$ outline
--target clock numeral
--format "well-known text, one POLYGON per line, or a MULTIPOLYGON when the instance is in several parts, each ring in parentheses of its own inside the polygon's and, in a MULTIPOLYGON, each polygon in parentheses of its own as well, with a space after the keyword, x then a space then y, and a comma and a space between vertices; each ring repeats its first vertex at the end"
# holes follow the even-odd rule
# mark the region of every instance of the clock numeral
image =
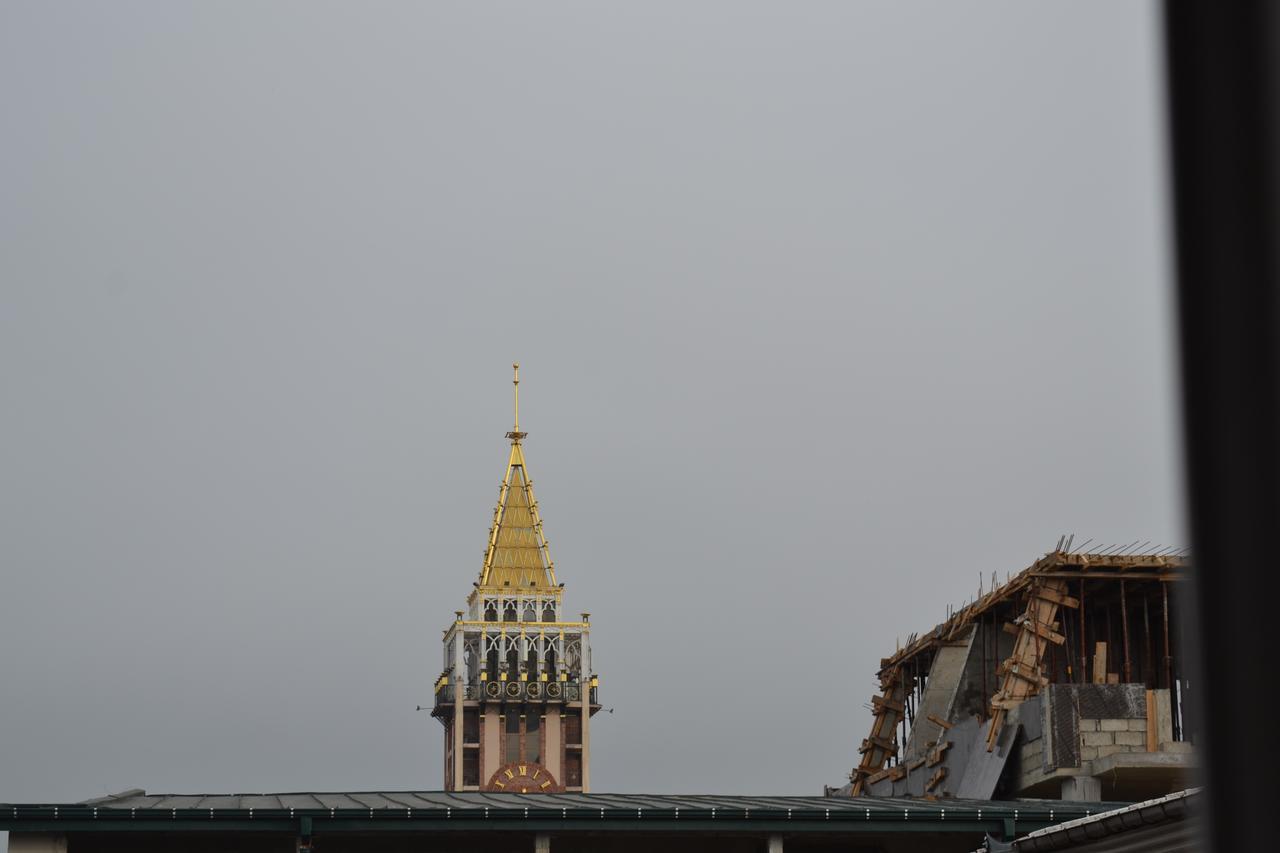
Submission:
POLYGON ((504 770, 504 774, 508 780, 514 778, 514 772, 509 768, 504 770))
POLYGON ((541 774, 541 770, 539 769, 533 773, 532 778, 535 780, 539 778, 541 774))
POLYGON ((506 784, 501 781, 497 780, 495 780, 494 785, 500 788, 501 788, 505 789, 505 785, 506 784))
POLYGON ((542 789, 548 788, 551 784, 550 780, 547 780, 542 783, 539 787, 542 789))
POLYGON ((527 765, 519 765, 519 775, 528 775, 527 765))

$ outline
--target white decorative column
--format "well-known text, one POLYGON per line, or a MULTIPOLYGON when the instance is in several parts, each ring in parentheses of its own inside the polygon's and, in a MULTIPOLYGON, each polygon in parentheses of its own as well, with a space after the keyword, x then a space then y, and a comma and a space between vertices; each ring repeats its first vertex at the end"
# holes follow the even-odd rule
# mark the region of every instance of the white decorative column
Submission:
POLYGON ((463 740, 464 718, 465 678, 463 666, 463 651, 465 640, 462 622, 462 611, 456 611, 456 617, 453 633, 453 657, 451 678, 454 696, 454 713, 452 727, 452 760, 451 775, 452 781, 451 790, 461 790, 463 786, 463 740))

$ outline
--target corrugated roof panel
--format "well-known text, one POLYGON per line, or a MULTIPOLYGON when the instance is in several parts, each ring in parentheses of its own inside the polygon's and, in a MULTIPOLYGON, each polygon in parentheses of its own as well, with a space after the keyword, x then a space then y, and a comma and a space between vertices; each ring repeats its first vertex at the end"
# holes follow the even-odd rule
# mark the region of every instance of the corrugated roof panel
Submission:
POLYGON ((539 801, 547 801, 549 807, 558 808, 576 809, 582 807, 581 795, 570 793, 537 794, 539 801))
POLYGON ((149 795, 140 795, 136 796, 123 797, 99 804, 104 807, 117 808, 129 808, 148 809, 153 807, 167 797, 165 796, 149 795))
POLYGON ((394 794, 397 799, 404 802, 406 806, 415 809, 438 809, 444 807, 451 807, 451 805, 421 792, 398 792, 394 794))
POLYGON ((629 798, 622 795, 598 794, 593 794, 590 801, 583 803, 584 807, 624 809, 631 809, 636 807, 634 803, 629 798))
POLYGON ((419 796, 437 803, 441 806, 455 809, 462 808, 476 808, 476 804, 467 794, 451 792, 418 792, 419 796))
POLYGON ((661 795, 645 794, 638 795, 615 795, 625 798, 625 807, 632 807, 662 809, 670 810, 676 808, 678 804, 670 797, 661 795))
POLYGON ((325 807, 315 794, 303 792, 304 793, 289 793, 276 795, 280 802, 280 807, 288 809, 316 809, 325 807))
POLYGON ((251 808, 256 810, 267 809, 278 809, 282 807, 278 796, 269 794, 265 795, 259 794, 238 795, 240 803, 240 808, 246 810, 251 808))
POLYGON ((416 808, 420 809, 425 808, 437 808, 439 807, 418 799, 413 793, 407 792, 385 792, 380 795, 386 802, 388 808, 400 808, 409 809, 416 808))
POLYGON ((237 809, 244 808, 241 801, 245 799, 238 795, 209 795, 201 798, 196 807, 201 808, 226 809, 237 809))
MULTIPOLYGON (((202 800, 206 799, 208 795, 168 795, 156 799, 148 808, 167 809, 186 809, 199 808, 202 800)), ((131 808, 142 808, 143 806, 130 805, 131 808)))

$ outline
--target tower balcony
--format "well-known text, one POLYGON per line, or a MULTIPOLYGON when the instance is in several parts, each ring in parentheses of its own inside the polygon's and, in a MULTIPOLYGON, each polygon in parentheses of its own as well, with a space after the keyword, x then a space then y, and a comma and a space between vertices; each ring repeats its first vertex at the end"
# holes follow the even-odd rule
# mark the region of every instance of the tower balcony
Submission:
MULTIPOLYGON (((570 681, 487 681, 463 685, 463 699, 483 704, 500 703, 574 704, 582 702, 583 692, 587 691, 588 704, 595 709, 598 705, 598 688, 593 679, 588 682, 570 681)), ((451 714, 455 698, 453 683, 442 683, 436 688, 433 715, 451 714)))

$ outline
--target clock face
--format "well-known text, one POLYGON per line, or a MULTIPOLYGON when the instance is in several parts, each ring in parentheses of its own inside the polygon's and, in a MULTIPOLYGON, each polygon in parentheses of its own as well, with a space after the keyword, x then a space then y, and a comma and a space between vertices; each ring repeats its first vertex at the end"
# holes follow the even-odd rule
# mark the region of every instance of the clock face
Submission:
POLYGON ((562 788, 549 771, 541 765, 533 762, 514 762, 499 768, 490 779, 485 789, 491 791, 514 793, 549 793, 560 792, 562 788))

